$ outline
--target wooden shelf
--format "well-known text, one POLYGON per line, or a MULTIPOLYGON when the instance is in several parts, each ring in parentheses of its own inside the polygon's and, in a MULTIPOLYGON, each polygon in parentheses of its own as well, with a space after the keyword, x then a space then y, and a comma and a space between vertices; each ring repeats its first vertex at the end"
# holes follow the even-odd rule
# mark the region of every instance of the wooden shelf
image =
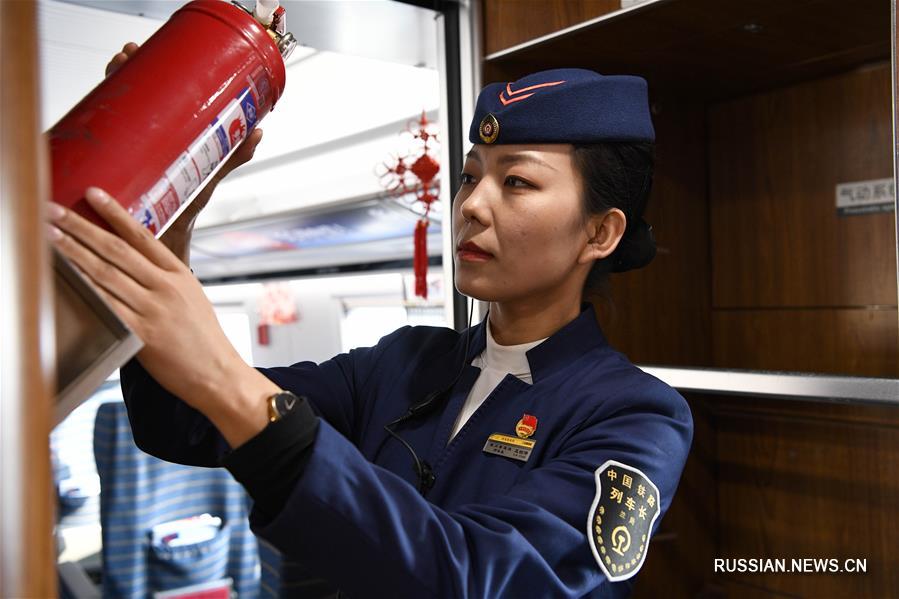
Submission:
POLYGON ((54 250, 54 298, 56 329, 57 394, 54 407, 54 426, 58 424, 73 410, 91 395, 115 370, 123 365, 143 347, 143 343, 115 314, 112 310, 75 268, 60 254, 54 250))
POLYGON ((889 0, 792 0, 788 2, 781 0, 658 0, 612 13, 486 56, 484 81, 513 79, 538 70, 568 66, 590 68, 605 74, 638 74, 648 78, 651 90, 681 92, 717 99, 815 78, 875 61, 889 60, 891 52, 891 4, 889 0))

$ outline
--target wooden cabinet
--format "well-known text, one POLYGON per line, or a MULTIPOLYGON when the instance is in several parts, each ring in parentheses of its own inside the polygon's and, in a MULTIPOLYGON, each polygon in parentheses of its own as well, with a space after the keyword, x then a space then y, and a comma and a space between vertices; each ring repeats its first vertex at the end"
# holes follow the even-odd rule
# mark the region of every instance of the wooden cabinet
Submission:
POLYGON ((894 212, 843 215, 834 207, 837 184, 858 181, 892 179, 891 64, 878 62, 835 75, 713 104, 709 108, 709 200, 712 299, 713 361, 714 366, 809 371, 872 376, 899 376, 899 333, 896 309, 896 224, 894 212))
POLYGON ((696 428, 693 448, 674 502, 657 536, 661 539, 650 552, 635 585, 635 597, 855 597, 891 597, 899 586, 899 558, 893 549, 899 530, 894 511, 899 492, 899 428, 899 411, 895 407, 859 406, 688 394, 696 428), (842 568, 846 559, 864 560, 864 573, 730 573, 714 575, 714 559, 760 558, 785 559, 789 567, 793 558, 837 559, 842 568))
POLYGON ((488 55, 534 39, 612 12, 620 8, 620 0, 501 0, 484 3, 484 21, 485 47, 488 55))

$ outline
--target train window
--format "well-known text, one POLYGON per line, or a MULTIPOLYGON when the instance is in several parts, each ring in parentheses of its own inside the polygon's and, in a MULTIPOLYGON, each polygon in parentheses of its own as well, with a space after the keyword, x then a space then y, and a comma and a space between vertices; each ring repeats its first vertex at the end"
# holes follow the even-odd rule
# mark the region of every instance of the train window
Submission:
POLYGON ((249 364, 253 364, 250 317, 246 312, 237 310, 230 307, 216 307, 216 315, 221 326, 226 336, 243 360, 249 364))

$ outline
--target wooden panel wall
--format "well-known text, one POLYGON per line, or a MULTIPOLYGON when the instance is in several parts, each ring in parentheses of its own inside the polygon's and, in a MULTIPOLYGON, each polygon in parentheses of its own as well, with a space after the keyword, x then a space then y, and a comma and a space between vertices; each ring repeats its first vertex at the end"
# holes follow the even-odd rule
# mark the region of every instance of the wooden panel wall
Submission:
POLYGON ((611 304, 600 303, 598 307, 599 320, 611 344, 636 363, 693 366, 711 366, 711 339, 708 234, 708 202, 704 192, 706 177, 705 105, 672 98, 653 99, 656 134, 656 165, 652 191, 644 218, 652 226, 657 245, 657 255, 646 268, 612 275, 611 304))
POLYGON ((835 76, 714 105, 709 108, 709 191, 712 256, 712 324, 715 366, 730 367, 789 369, 877 376, 899 376, 899 336, 897 311, 895 218, 893 212, 839 217, 834 203, 837 183, 892 177, 890 65, 879 64, 835 76))
POLYGON ((655 597, 723 597, 741 599, 776 597, 890 597, 899 586, 899 557, 893 549, 899 534, 899 523, 894 514, 899 496, 899 412, 891 407, 826 404, 795 401, 688 395, 696 427, 693 447, 675 499, 652 544, 634 591, 635 599, 655 597), (801 559, 865 559, 866 573, 715 573, 715 558, 736 560, 740 558, 801 559))
POLYGON ((717 309, 713 311, 712 324, 714 332, 713 351, 715 365, 757 369, 836 373, 864 376, 896 376, 899 372, 899 363, 897 313, 894 307, 827 308, 736 310, 717 309))
POLYGON ((483 0, 483 23, 484 47, 487 55, 588 20, 619 9, 621 0, 483 0))
POLYGON ((899 557, 893 549, 899 535, 899 522, 894 515, 899 496, 899 411, 891 407, 831 405, 712 397, 717 448, 719 557, 777 557, 858 558, 867 560, 867 574, 730 574, 718 577, 730 597, 776 594, 806 597, 886 597, 899 588, 899 557))
POLYGON ((49 449, 53 321, 50 299, 49 255, 43 232, 42 207, 46 192, 43 163, 45 149, 40 138, 37 49, 35 2, 1 1, 0 6, 0 128, 0 240, 2 244, 2 267, 0 271, 0 317, 2 324, 0 363, 2 390, 0 397, 0 597, 56 597, 54 568, 55 547, 52 538, 52 514, 49 449))

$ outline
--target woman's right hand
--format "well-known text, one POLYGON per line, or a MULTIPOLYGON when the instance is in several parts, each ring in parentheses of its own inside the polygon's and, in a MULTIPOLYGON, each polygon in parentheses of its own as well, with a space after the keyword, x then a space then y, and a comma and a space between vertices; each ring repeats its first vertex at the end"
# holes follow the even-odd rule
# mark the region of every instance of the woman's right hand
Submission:
POLYGON ((191 272, 116 201, 100 189, 86 189, 84 197, 97 214, 107 222, 112 232, 98 226, 71 210, 54 203, 48 205, 49 235, 57 249, 85 275, 123 322, 142 340, 144 344, 137 357, 150 375, 166 389, 208 417, 233 447, 237 447, 268 425, 266 398, 279 391, 278 386, 243 361, 226 336, 200 283, 191 272))
MULTIPOLYGON (((233 170, 251 160, 262 137, 262 129, 256 128, 248 136, 237 148, 225 164, 220 168, 203 189, 199 192, 191 203, 169 227, 160 239, 164 245, 178 257, 184 264, 189 265, 189 251, 193 227, 197 216, 208 203, 217 185, 233 170)), ((138 51, 139 45, 133 42, 127 42, 119 53, 115 54, 106 66, 105 73, 107 77, 114 73, 138 51)))

